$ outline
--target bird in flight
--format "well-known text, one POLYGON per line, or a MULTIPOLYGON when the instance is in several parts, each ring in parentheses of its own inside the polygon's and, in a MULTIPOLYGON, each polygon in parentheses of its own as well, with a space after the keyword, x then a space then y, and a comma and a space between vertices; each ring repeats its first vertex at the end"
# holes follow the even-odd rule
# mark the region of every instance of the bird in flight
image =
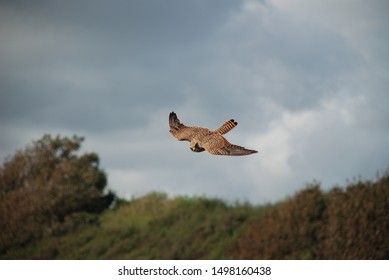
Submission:
POLYGON ((169 124, 170 128, 169 132, 177 139, 180 141, 190 141, 190 149, 194 152, 201 152, 206 151, 211 154, 216 155, 241 156, 256 153, 258 152, 254 150, 250 150, 240 146, 232 144, 223 136, 235 127, 238 123, 232 119, 226 122, 214 131, 212 131, 207 128, 192 126, 187 126, 181 123, 174 111, 169 114, 169 124))

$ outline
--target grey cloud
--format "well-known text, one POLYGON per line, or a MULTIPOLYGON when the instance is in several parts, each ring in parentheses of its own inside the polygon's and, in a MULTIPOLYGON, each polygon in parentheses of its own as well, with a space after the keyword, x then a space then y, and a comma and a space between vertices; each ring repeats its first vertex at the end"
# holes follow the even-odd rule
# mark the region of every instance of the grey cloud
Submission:
POLYGON ((304 9, 297 9, 282 1, 178 1, 52 1, 13 1, 0 4, 0 129, 0 153, 7 154, 45 133, 77 133, 86 137, 85 149, 96 151, 100 156, 102 165, 108 172, 111 187, 127 197, 153 190, 165 191, 175 194, 222 196, 231 200, 271 201, 293 193, 307 180, 317 178, 330 184, 360 173, 367 176, 384 167, 388 157, 383 151, 388 142, 387 78, 387 39, 384 35, 385 16, 374 3, 362 20, 368 28, 362 31, 353 25, 360 19, 330 3, 323 6, 323 16, 307 1, 298 2, 304 9), (232 117, 240 123, 227 137, 231 142, 260 150, 259 155, 242 159, 214 158, 205 154, 192 154, 186 143, 176 141, 168 134, 167 115, 174 109, 185 124, 215 128, 232 117), (311 125, 306 115, 316 117, 312 131, 303 125, 311 125), (336 105, 333 112, 323 105, 331 101, 336 105), (331 23, 326 15, 336 12, 335 20, 331 23), (333 161, 340 153, 343 160, 333 161), (352 145, 348 145, 348 138, 354 139, 352 145))

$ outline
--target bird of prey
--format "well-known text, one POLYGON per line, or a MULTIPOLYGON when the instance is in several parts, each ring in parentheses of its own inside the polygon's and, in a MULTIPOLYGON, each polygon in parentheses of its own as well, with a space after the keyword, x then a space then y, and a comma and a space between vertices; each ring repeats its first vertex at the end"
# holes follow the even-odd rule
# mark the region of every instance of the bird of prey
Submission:
POLYGON ((216 155, 241 156, 256 153, 258 151, 246 149, 240 146, 232 144, 223 136, 225 134, 234 128, 238 123, 232 119, 226 122, 214 131, 209 130, 208 128, 193 126, 187 126, 180 122, 177 116, 173 111, 169 115, 169 124, 170 128, 169 132, 177 139, 181 141, 190 141, 190 149, 194 152, 201 152, 206 151, 211 154, 216 155))

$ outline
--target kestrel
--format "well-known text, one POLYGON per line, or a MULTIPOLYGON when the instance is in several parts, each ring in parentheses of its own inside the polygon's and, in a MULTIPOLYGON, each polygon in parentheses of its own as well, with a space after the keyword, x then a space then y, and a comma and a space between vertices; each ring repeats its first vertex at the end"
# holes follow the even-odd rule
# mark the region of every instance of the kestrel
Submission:
POLYGON ((216 155, 240 156, 256 153, 258 151, 246 149, 240 146, 232 144, 222 135, 225 134, 234 128, 238 123, 232 119, 226 122, 216 130, 212 131, 207 128, 192 126, 187 126, 181 123, 177 116, 174 112, 171 112, 169 116, 169 124, 170 128, 169 132, 177 139, 181 141, 190 141, 190 149, 194 152, 201 152, 206 151, 211 154, 216 155))

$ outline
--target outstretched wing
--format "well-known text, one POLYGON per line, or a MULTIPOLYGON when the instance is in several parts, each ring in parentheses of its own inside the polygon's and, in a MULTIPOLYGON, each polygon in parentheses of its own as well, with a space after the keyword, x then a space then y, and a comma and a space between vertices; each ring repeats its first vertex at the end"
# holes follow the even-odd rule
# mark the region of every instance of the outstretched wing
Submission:
POLYGON ((173 135, 172 136, 181 141, 192 141, 192 140, 195 135, 202 134, 206 134, 210 132, 207 128, 195 127, 190 127, 185 125, 181 123, 177 116, 173 111, 169 115, 169 124, 170 128, 169 132, 173 135))
POLYGON ((214 155, 218 155, 237 156, 241 156, 253 154, 258 152, 255 150, 253 150, 247 149, 243 147, 229 143, 225 145, 216 149, 212 149, 208 151, 210 153, 214 155))
POLYGON ((233 119, 230 120, 225 122, 225 123, 213 132, 218 133, 222 134, 222 135, 227 133, 235 127, 236 127, 238 123, 233 119))
POLYGON ((223 136, 220 134, 213 133, 205 136, 202 140, 200 144, 201 147, 205 149, 208 153, 215 155, 240 156, 247 155, 255 153, 257 153, 258 152, 254 150, 250 150, 240 146, 232 144, 223 136))

